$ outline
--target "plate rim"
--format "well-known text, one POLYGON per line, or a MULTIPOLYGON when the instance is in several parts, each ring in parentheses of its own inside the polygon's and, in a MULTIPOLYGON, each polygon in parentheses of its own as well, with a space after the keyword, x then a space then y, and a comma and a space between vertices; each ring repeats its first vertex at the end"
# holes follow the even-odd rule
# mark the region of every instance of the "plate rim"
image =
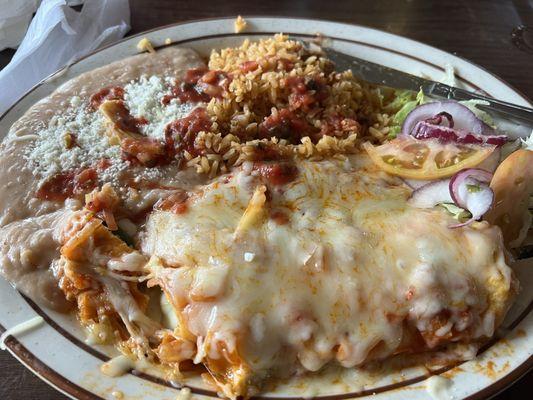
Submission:
MULTIPOLYGON (((309 18, 298 16, 295 17, 286 15, 276 14, 251 14, 242 16, 244 19, 249 18, 258 18, 267 19, 271 18, 296 19, 302 21, 311 21, 353 26, 373 31, 376 33, 384 33, 402 38, 416 44, 428 47, 435 51, 447 53, 457 58, 482 70, 490 75, 495 79, 516 93, 533 107, 533 99, 531 99, 524 93, 493 72, 482 66, 464 57, 425 43, 424 42, 401 35, 361 24, 349 22, 332 20, 317 18, 309 18)), ((230 15, 228 16, 199 18, 171 23, 136 33, 130 36, 126 36, 116 41, 96 49, 90 52, 70 63, 60 68, 43 78, 29 89, 4 112, 0 116, 0 121, 17 105, 28 95, 40 86, 65 69, 70 67, 97 53, 136 37, 165 29, 187 24, 214 21, 219 21, 235 19, 237 15, 230 15)), ((155 49, 173 45, 156 46, 155 49)), ((410 57, 410 55, 399 52, 404 56, 410 57)), ((240 33, 244 36, 248 33, 244 31, 240 33)))
MULTIPOLYGON (((74 399, 103 399, 100 396, 81 387, 50 367, 31 352, 15 337, 10 336, 5 340, 7 350, 26 368, 43 381, 65 395, 74 399), (23 352, 27 352, 31 356, 25 358, 23 352), (45 374, 40 373, 39 369, 46 370, 45 374), (33 368, 36 364, 40 368, 33 368), (60 386, 59 382, 66 384, 60 386)), ((268 14, 256 14, 242 15, 244 19, 291 19, 306 22, 316 22, 357 27, 379 34, 385 34, 397 37, 410 42, 418 46, 423 46, 437 52, 447 54, 457 58, 470 65, 480 69, 519 96, 533 108, 533 102, 527 95, 488 69, 462 56, 457 55, 412 38, 361 24, 342 21, 308 17, 268 14)), ((181 21, 156 27, 127 36, 119 40, 96 49, 48 75, 31 87, 0 116, 0 122, 23 100, 38 88, 52 79, 56 75, 94 55, 107 49, 138 37, 166 29, 194 23, 224 21, 235 19, 237 15, 227 15, 218 17, 211 17, 181 21)), ((462 399, 465 400, 478 400, 490 398, 505 390, 526 375, 529 371, 533 370, 533 355, 531 355, 507 374, 480 390, 462 399)), ((378 46, 373 46, 430 65, 442 69, 440 66, 400 51, 378 46)), ((158 49, 177 44, 174 42, 168 45, 154 46, 158 49)), ((532 307, 528 307, 525 311, 524 318, 532 311, 532 307)), ((239 33, 244 37, 255 32, 244 32, 239 33)), ((5 331, 5 327, 0 323, 0 332, 5 331)), ((458 78, 468 82, 458 74, 458 78)), ((256 32, 259 35, 267 32, 256 32)), ((361 43, 372 46, 372 43, 361 43)), ((349 40, 344 38, 337 39, 349 40)))
MULTIPOLYGON (((52 368, 24 346, 16 337, 9 335, 4 342, 7 351, 25 368, 42 381, 64 395, 75 400, 105 400, 105 399, 73 382, 52 368)), ((0 332, 3 333, 7 329, 0 323, 0 332)))

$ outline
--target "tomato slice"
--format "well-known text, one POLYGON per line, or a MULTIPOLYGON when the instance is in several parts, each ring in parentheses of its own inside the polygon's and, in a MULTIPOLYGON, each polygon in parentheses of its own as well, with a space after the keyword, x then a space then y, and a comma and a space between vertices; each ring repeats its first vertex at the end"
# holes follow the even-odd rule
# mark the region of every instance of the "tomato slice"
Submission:
POLYGON ((374 163, 387 173, 405 178, 428 180, 448 177, 463 169, 476 166, 488 157, 496 147, 491 145, 463 144, 450 143, 442 144, 437 139, 419 140, 409 136, 402 136, 387 142, 379 146, 375 146, 367 142, 362 145, 374 163))

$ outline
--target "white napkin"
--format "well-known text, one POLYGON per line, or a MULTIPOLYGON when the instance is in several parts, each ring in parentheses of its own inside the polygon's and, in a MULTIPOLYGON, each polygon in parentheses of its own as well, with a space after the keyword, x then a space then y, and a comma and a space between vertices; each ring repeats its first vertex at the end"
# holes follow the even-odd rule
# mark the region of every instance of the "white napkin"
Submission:
POLYGON ((33 19, 23 40, 10 63, 0 73, 0 116, 28 90, 41 80, 55 71, 103 45, 108 44, 122 38, 129 29, 130 16, 128 0, 86 0, 81 12, 77 12, 67 6, 66 0, 43 0, 33 19))
POLYGON ((0 50, 7 48, 16 48, 22 40, 30 22, 33 14, 37 9, 40 3, 40 0, 20 0, 16 1, 10 0, 0 0, 0 50))

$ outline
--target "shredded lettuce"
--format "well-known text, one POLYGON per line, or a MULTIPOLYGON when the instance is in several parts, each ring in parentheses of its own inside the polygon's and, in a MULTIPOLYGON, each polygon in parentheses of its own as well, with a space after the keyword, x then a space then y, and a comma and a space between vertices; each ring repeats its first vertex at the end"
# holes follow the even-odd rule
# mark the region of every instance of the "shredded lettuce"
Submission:
POLYGON ((392 119, 392 123, 388 135, 391 139, 396 137, 401 131, 401 127, 408 114, 419 105, 426 101, 422 89, 414 96, 413 91, 403 90, 394 91, 396 96, 392 102, 387 106, 387 110, 392 111, 396 111, 392 119))
POLYGON ((459 222, 463 222, 471 218, 471 214, 470 212, 459 207, 452 203, 442 203, 438 205, 442 207, 448 212, 452 215, 454 219, 458 220, 459 222))
POLYGON ((389 103, 383 107, 383 111, 391 113, 396 112, 402 108, 406 103, 408 103, 414 99, 413 91, 408 90, 394 90, 393 95, 393 100, 389 103))
POLYGON ((395 138, 401 131, 401 126, 399 125, 393 125, 395 126, 391 126, 389 129, 388 137, 391 139, 395 138))
POLYGON ((422 91, 422 87, 417 94, 416 97, 416 101, 417 99, 418 104, 423 104, 427 102, 427 98, 426 100, 423 90, 422 91))
POLYGON ((481 186, 473 184, 466 184, 467 191, 471 193, 476 193, 481 191, 482 190, 481 186))
POLYGON ((404 104, 400 110, 394 115, 393 119, 393 123, 396 125, 401 125, 406 118, 407 116, 418 104, 417 100, 413 100, 404 104))
POLYGON ((489 105, 490 103, 484 100, 472 99, 473 100, 459 101, 459 103, 467 107, 480 119, 488 125, 494 128, 495 126, 494 122, 491 116, 486 112, 476 107, 479 105, 489 105))
MULTIPOLYGON (((480 119, 484 122, 492 127, 495 127, 494 121, 488 113, 476 107, 479 105, 490 105, 487 101, 475 99, 464 101, 458 101, 467 107, 480 119)), ((445 66, 445 73, 444 77, 439 81, 453 87, 458 87, 460 86, 456 80, 454 67, 450 64, 448 62, 445 66)))
POLYGON ((528 137, 524 140, 525 139, 520 139, 522 147, 523 148, 528 150, 533 151, 533 130, 532 132, 529 137, 528 137))

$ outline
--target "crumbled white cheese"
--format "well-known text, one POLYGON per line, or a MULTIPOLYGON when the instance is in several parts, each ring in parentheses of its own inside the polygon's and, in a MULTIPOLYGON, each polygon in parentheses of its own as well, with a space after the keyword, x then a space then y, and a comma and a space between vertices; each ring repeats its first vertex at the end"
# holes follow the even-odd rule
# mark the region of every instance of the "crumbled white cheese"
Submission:
MULTIPOLYGON (((34 142, 29 145, 25 153, 25 157, 34 175, 43 181, 58 173, 93 166, 104 157, 110 161, 110 167, 98 172, 100 183, 110 182, 117 189, 123 182, 121 178, 126 172, 131 172, 139 181, 148 180, 158 180, 165 175, 165 167, 152 168, 134 167, 122 159, 120 145, 110 145, 106 133, 106 121, 101 113, 91 111, 88 106, 88 101, 83 101, 79 96, 74 96, 66 102, 71 106, 59 115, 53 116, 47 126, 29 136, 34 142), (75 138, 75 145, 69 148, 65 139, 69 135, 75 138)), ((124 100, 132 115, 146 118, 149 122, 142 127, 142 134, 163 140, 165 128, 170 122, 187 116, 195 106, 194 104, 180 104, 175 98, 167 105, 160 103, 163 96, 169 93, 171 87, 174 83, 174 77, 142 76, 137 80, 132 81, 124 87, 125 92, 124 100)))
POLYGON ((164 138, 165 127, 171 122, 187 116, 197 105, 189 103, 181 104, 174 98, 168 105, 159 105, 154 111, 156 114, 157 120, 151 124, 146 126, 144 133, 149 136, 157 138, 164 138))
POLYGON ((255 257, 255 253, 247 252, 245 252, 244 255, 244 260, 247 262, 251 262, 253 261, 255 257))
MULTIPOLYGON (((120 159, 116 158, 111 161, 111 165, 106 169, 99 172, 99 178, 102 183, 108 182, 112 184, 112 185, 116 187, 120 186, 121 180, 121 176, 130 169, 132 168, 129 163, 125 162, 120 159)), ((118 148, 118 146, 114 146, 118 148)))
POLYGON ((162 98, 170 92, 170 87, 174 83, 172 79, 165 79, 158 76, 152 76, 148 77, 143 75, 139 80, 133 81, 124 87, 125 93, 124 99, 128 108, 133 116, 142 117, 146 118, 149 123, 140 129, 148 136, 161 139, 164 138, 164 131, 167 124, 177 119, 182 118, 189 114, 194 105, 190 104, 181 104, 174 98, 167 106, 161 103, 162 98))
POLYGON ((105 123, 100 113, 89 112, 83 105, 75 112, 71 109, 61 117, 52 117, 48 127, 38 132, 39 138, 33 145, 29 146, 25 155, 34 173, 46 178, 60 172, 92 165, 101 158, 120 159, 120 148, 116 146, 110 146, 105 133, 105 123), (74 134, 76 145, 67 150, 64 138, 67 133, 74 134))
POLYGON ((80 97, 78 96, 73 96, 70 100, 70 105, 73 107, 77 107, 81 105, 82 101, 80 97))
POLYGON ((163 79, 157 76, 150 76, 142 75, 139 80, 132 81, 128 84, 124 86, 125 93, 124 97, 127 105, 132 115, 137 116, 142 116, 148 119, 151 115, 155 104, 160 103, 162 97, 168 89, 163 79))

